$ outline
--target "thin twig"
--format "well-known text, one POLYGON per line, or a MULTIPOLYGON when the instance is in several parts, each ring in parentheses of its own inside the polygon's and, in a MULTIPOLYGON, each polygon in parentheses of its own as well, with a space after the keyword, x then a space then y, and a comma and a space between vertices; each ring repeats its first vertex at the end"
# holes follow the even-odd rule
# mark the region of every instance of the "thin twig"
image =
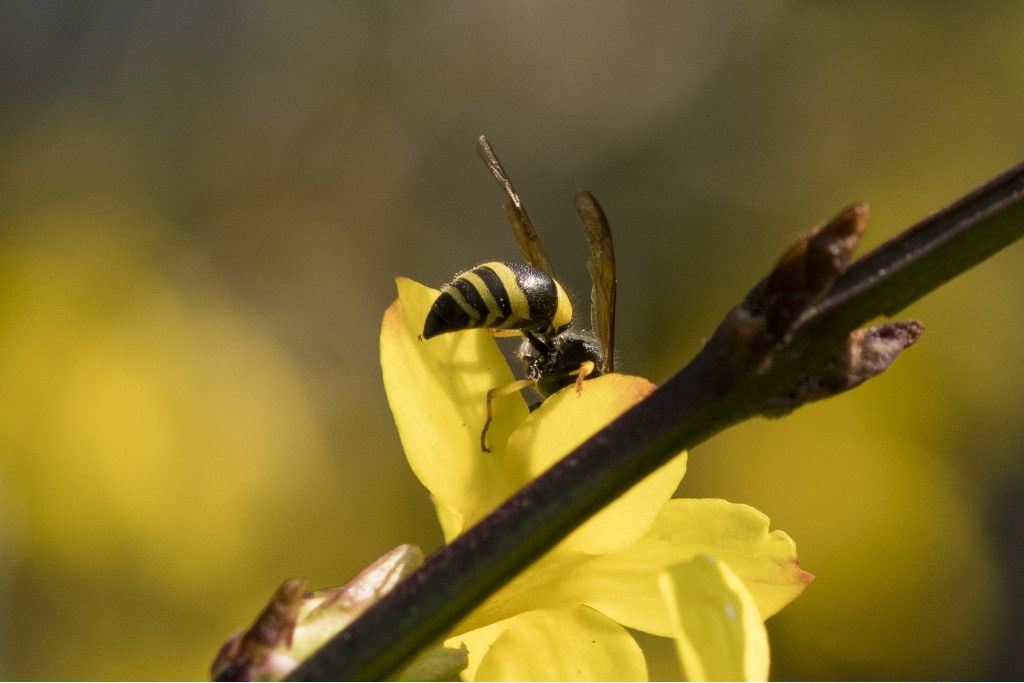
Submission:
POLYGON ((892 323, 868 330, 855 329, 876 316, 893 313, 1023 236, 1024 227, 1024 168, 1022 164, 873 251, 846 269, 845 263, 867 215, 856 205, 796 243, 763 281, 730 313, 698 356, 654 393, 606 427, 460 537, 428 559, 427 563, 293 672, 292 680, 380 680, 392 675, 424 647, 439 640, 472 609, 598 510, 678 453, 755 414, 779 414, 812 400, 843 391, 880 372, 922 332, 918 322, 892 323))

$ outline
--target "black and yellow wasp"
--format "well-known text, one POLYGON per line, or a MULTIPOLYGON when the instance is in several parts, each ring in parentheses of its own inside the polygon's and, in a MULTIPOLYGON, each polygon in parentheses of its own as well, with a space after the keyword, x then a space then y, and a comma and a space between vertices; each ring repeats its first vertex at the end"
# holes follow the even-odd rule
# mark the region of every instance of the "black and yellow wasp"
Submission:
POLYGON ((616 282, 613 246, 609 225, 602 209, 590 193, 582 191, 577 194, 575 202, 591 251, 589 267, 592 283, 591 317, 592 333, 570 327, 573 319, 572 302, 554 276, 554 271, 537 234, 509 178, 485 137, 478 139, 478 152, 507 194, 506 214, 529 265, 494 261, 485 263, 462 273, 442 288, 425 321, 422 338, 427 339, 445 333, 475 328, 488 328, 497 336, 523 335, 524 339, 516 354, 526 367, 526 378, 487 392, 487 418, 481 433, 481 449, 489 453, 486 436, 492 417, 492 401, 497 397, 532 387, 544 398, 571 384, 582 390, 583 380, 613 371, 613 349, 616 282))

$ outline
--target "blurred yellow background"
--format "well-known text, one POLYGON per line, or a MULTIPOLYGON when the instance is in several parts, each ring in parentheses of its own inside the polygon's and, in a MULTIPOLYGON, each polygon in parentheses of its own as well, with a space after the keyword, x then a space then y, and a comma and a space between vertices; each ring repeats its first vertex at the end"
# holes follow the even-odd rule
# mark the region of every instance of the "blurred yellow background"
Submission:
MULTIPOLYGON (((620 278, 618 351, 621 369, 662 381, 693 355, 724 313, 798 233, 857 199, 872 204, 871 247, 1024 157, 1024 7, 804 3, 464 4, 12 3, 0 5, 0 669, 1 678, 202 678, 221 641, 250 620, 283 578, 300 575, 316 586, 339 584, 381 553, 404 541, 433 550, 441 539, 426 494, 407 470, 382 390, 377 354, 379 322, 399 273, 436 285, 479 261, 520 258, 503 219, 500 191, 474 154, 474 136, 486 132, 514 178, 570 291, 586 293, 585 248, 569 198, 582 186, 602 200, 616 233, 620 278)), ((756 421, 731 430, 694 451, 682 495, 722 497, 756 506, 796 539, 805 567, 819 577, 796 603, 770 622, 774 678, 1019 678, 1024 676, 1024 450, 1022 353, 1024 248, 1018 244, 904 312, 925 322, 927 334, 886 375, 853 392, 778 421, 756 421)), ((675 676, 671 648, 649 639, 654 676, 675 676)))

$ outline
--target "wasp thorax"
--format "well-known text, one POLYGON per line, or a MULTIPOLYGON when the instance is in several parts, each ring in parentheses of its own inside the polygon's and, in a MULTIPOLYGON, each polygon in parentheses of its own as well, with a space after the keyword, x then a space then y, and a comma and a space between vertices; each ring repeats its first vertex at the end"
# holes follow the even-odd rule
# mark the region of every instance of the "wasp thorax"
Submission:
POLYGON ((545 398, 565 387, 576 382, 581 367, 588 363, 593 363, 593 368, 587 376, 592 378, 599 376, 604 365, 604 353, 599 342, 589 334, 575 331, 569 331, 552 338, 544 338, 529 334, 520 346, 517 355, 526 368, 527 377, 536 381, 536 390, 545 398))
POLYGON ((487 262, 459 275, 451 282, 443 286, 426 319, 422 336, 425 340, 444 333, 474 328, 487 328, 532 331, 545 336, 554 336, 568 327, 572 319, 572 306, 562 287, 549 275, 540 270, 527 265, 501 262, 487 262))

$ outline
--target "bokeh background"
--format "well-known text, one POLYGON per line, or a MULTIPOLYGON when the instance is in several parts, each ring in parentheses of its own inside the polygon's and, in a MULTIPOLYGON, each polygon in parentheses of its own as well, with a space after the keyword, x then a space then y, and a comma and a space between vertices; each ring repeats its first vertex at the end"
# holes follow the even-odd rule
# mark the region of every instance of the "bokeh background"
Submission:
MULTIPOLYGON (((871 247, 1024 157, 1024 6, 1012 4, 769 3, 308 3, 5 3, 0 6, 0 678, 202 678, 221 641, 252 618, 282 578, 300 575, 316 586, 336 585, 401 541, 434 549, 440 538, 427 496, 407 469, 382 389, 376 349, 380 318, 400 273, 435 285, 483 259, 519 258, 501 211, 502 195, 473 152, 475 135, 486 132, 502 156, 570 289, 586 295, 585 247, 569 197, 584 186, 601 198, 615 229, 620 276, 619 357, 621 368, 661 382, 695 353, 722 315, 798 233, 856 199, 872 203, 871 247)), ((1024 318, 1024 247, 1017 244, 904 312, 925 322, 927 334, 888 374, 853 392, 779 420, 749 422, 696 449, 681 495, 721 497, 757 506, 794 537, 815 583, 770 624, 774 677, 823 679, 1016 678, 1024 677, 1024 375, 1020 342, 1024 318)), ((677 676, 670 644, 647 638, 654 677, 677 676)))

